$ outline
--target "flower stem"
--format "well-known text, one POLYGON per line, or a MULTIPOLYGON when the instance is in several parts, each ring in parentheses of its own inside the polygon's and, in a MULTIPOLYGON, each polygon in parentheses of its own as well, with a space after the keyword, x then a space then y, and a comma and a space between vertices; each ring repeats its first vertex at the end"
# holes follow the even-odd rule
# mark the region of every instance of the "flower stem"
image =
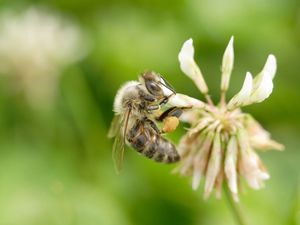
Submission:
POLYGON ((246 224, 245 219, 241 209, 237 202, 235 202, 227 186, 225 184, 224 186, 224 190, 228 205, 235 219, 237 224, 240 225, 247 225, 247 222, 246 224))
POLYGON ((223 106, 223 108, 226 104, 226 91, 221 91, 221 100, 220 98, 221 106, 223 106))
POLYGON ((207 101, 209 105, 214 106, 214 104, 210 96, 211 95, 205 94, 206 101, 207 101))

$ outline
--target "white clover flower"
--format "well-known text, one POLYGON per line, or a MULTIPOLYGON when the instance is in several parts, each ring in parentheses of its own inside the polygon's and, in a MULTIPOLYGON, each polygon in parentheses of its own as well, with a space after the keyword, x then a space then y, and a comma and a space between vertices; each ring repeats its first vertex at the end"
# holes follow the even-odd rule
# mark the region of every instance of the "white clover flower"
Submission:
POLYGON ((24 11, 20 15, 12 11, 2 11, 0 18, 0 73, 7 74, 16 77, 14 80, 16 86, 24 91, 30 102, 48 104, 55 92, 58 76, 64 67, 79 60, 83 56, 86 51, 82 35, 78 27, 57 15, 41 9, 32 7, 24 11))
POLYGON ((206 94, 208 92, 208 88, 206 84, 200 69, 194 60, 194 52, 193 41, 192 39, 188 39, 183 45, 178 57, 180 63, 180 67, 182 71, 194 81, 196 85, 202 93, 206 94))
POLYGON ((273 88, 273 78, 275 77, 276 69, 276 59, 274 55, 269 55, 267 59, 267 61, 263 69, 253 80, 251 74, 247 73, 244 84, 242 89, 238 94, 233 97, 229 103, 229 108, 236 107, 245 106, 250 104, 257 103, 264 101, 265 99, 269 97, 272 92, 273 88), (244 95, 249 95, 247 96, 244 95))
POLYGON ((227 91, 229 84, 231 74, 233 69, 234 59, 234 55, 233 42, 234 38, 232 36, 227 47, 223 56, 222 65, 222 76, 221 87, 221 91, 227 91))
POLYGON ((202 177, 205 177, 204 192, 204 198, 209 197, 214 188, 216 190, 216 195, 220 197, 222 184, 224 181, 231 192, 234 199, 238 202, 238 192, 241 178, 244 178, 250 187, 254 189, 258 189, 262 187, 265 180, 269 179, 269 174, 256 152, 255 149, 267 150, 272 149, 282 150, 284 146, 272 140, 269 133, 263 129, 259 123, 250 115, 241 111, 240 107, 251 104, 261 102, 270 96, 273 89, 273 81, 276 71, 276 57, 269 54, 266 64, 260 73, 253 79, 251 73, 247 72, 243 85, 240 91, 226 103, 225 95, 228 88, 234 60, 233 43, 233 38, 232 36, 225 51, 221 69, 222 73, 221 86, 221 101, 219 105, 214 105, 209 97, 204 79, 199 69, 193 58, 194 50, 191 39, 185 42, 179 54, 179 60, 182 71, 191 78, 199 89, 206 97, 207 103, 192 100, 192 98, 178 94, 170 99, 170 104, 181 106, 183 103, 193 105, 194 101, 198 105, 183 115, 182 119, 190 123, 191 127, 185 135, 181 138, 178 149, 182 159, 180 165, 174 170, 184 176, 193 176, 192 189, 198 189, 202 177))
POLYGON ((253 80, 252 76, 250 72, 247 72, 246 75, 243 85, 239 93, 237 94, 229 101, 228 106, 229 109, 239 106, 246 104, 244 103, 248 101, 249 101, 252 92, 253 84, 253 80))

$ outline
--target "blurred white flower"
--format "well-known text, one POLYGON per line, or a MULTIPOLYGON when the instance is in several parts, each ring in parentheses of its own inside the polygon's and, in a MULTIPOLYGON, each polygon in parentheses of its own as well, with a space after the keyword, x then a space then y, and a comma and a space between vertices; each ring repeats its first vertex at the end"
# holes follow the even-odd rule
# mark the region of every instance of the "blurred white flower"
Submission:
MULTIPOLYGON (((253 79, 251 73, 247 72, 244 83, 240 91, 226 104, 225 94, 228 88, 234 60, 233 43, 233 38, 232 36, 224 53, 222 66, 221 95, 221 103, 215 106, 209 97, 206 102, 198 102, 190 97, 178 94, 170 98, 170 104, 181 106, 184 102, 184 106, 193 105, 194 101, 198 103, 193 109, 183 114, 183 120, 191 124, 191 128, 187 132, 180 141, 178 148, 181 158, 181 164, 174 170, 184 176, 192 176, 193 180, 192 185, 193 189, 197 189, 203 176, 205 176, 204 195, 206 199, 211 193, 213 189, 216 189, 216 195, 220 197, 222 184, 225 181, 234 199, 238 202, 238 192, 240 184, 239 180, 243 177, 251 188, 258 189, 263 187, 263 182, 270 177, 265 167, 254 149, 259 149, 263 150, 272 149, 282 150, 284 146, 270 139, 270 134, 261 127, 261 125, 248 114, 241 111, 240 107, 254 103, 262 102, 270 95, 273 89, 273 81, 276 71, 276 58, 272 55, 269 56, 265 65, 261 72, 253 79)), ((184 43, 179 55, 179 61, 183 72, 191 78, 199 89, 204 95, 209 96, 207 92, 203 92, 203 88, 199 83, 199 79, 204 85, 205 82, 201 73, 197 72, 199 68, 193 60, 194 51, 191 38, 184 43)))
POLYGON ((79 60, 84 55, 86 51, 83 38, 79 28, 60 16, 41 9, 32 7, 24 11, 20 14, 12 11, 5 11, 1 13, 0 20, 0 72, 4 74, 8 74, 15 77, 14 81, 16 86, 24 91, 31 103, 48 104, 55 94, 59 74, 64 67, 79 60))

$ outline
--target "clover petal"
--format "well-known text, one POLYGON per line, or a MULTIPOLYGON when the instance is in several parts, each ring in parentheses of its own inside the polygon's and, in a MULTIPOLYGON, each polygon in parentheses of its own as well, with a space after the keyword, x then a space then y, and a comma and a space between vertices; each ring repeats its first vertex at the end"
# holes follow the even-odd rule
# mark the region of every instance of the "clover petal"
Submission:
POLYGON ((237 94, 232 98, 228 104, 228 108, 231 109, 244 105, 248 102, 252 91, 253 81, 252 76, 250 72, 247 72, 243 85, 241 89, 238 94, 237 94))
POLYGON ((226 91, 228 88, 230 80, 230 77, 233 69, 234 59, 234 52, 233 45, 234 37, 232 36, 226 48, 223 56, 222 65, 221 71, 222 71, 221 89, 222 91, 226 91))
POLYGON ((180 52, 179 53, 178 58, 180 63, 180 67, 183 72, 191 79, 192 79, 200 91, 205 94, 208 92, 208 88, 206 84, 200 69, 194 60, 194 52, 193 41, 192 39, 188 39, 183 45, 180 52))
POLYGON ((257 103, 264 101, 265 99, 269 97, 272 92, 273 88, 273 79, 276 73, 277 66, 276 63, 276 59, 274 55, 269 55, 262 71, 257 75, 253 81, 253 89, 251 94, 251 98, 248 103, 248 104, 257 103))

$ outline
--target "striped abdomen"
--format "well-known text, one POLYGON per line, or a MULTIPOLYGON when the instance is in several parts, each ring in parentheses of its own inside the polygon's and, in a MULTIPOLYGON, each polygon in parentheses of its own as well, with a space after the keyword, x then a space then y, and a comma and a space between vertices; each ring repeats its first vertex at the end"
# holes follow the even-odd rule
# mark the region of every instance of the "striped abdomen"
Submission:
POLYGON ((147 157, 152 159, 158 162, 171 163, 173 163, 179 161, 180 157, 178 153, 177 152, 176 147, 170 142, 164 138, 158 135, 155 135, 150 143, 147 145, 145 147, 141 153, 147 157))
POLYGON ((133 133, 135 132, 128 132, 132 134, 127 136, 127 140, 134 149, 143 155, 157 162, 170 163, 174 163, 178 161, 179 161, 180 157, 174 145, 166 139, 159 135, 153 132, 149 129, 144 129, 142 130, 144 131, 135 133, 135 136, 133 133))

